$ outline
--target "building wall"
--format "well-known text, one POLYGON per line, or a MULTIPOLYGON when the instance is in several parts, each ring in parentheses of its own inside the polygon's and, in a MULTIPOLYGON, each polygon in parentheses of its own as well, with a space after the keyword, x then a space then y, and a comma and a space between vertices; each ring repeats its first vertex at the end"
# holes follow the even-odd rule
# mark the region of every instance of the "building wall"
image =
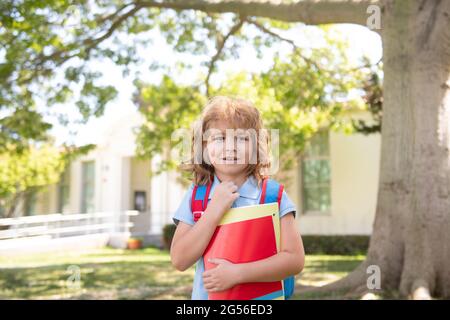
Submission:
MULTIPOLYGON (((167 171, 154 175, 151 180, 151 223, 150 234, 155 235, 160 234, 164 225, 173 223, 172 216, 175 211, 178 207, 187 189, 177 182, 178 173, 173 171, 167 171)), ((155 156, 152 160, 152 170, 155 171, 161 158, 159 156, 155 156)))
POLYGON ((294 169, 292 174, 296 176, 295 182, 288 189, 291 197, 301 213, 296 216, 301 234, 335 235, 354 234, 371 234, 376 207, 379 170, 380 144, 380 134, 374 134, 367 136, 359 134, 346 135, 342 133, 330 132, 331 186, 331 212, 327 214, 303 214, 301 205, 302 201, 301 192, 301 171, 299 165, 294 169))
POLYGON ((82 169, 82 163, 79 159, 71 163, 71 172, 70 193, 69 194, 71 212, 73 209, 73 213, 81 213, 81 187, 82 179, 81 175, 82 169))
POLYGON ((132 234, 139 235, 144 235, 149 234, 150 230, 151 208, 151 160, 139 160, 133 157, 131 160, 130 178, 129 201, 129 209, 134 209, 134 195, 136 191, 142 191, 146 192, 146 206, 145 211, 140 212, 138 216, 133 216, 131 219, 135 226, 131 229, 132 234))

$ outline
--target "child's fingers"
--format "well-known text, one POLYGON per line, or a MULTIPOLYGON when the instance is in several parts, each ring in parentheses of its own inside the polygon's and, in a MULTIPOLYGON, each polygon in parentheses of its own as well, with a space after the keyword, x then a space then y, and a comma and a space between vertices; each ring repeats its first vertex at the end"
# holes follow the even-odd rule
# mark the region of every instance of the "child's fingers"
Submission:
POLYGON ((213 279, 208 278, 203 280, 204 286, 211 285, 213 281, 211 280, 213 279))
POLYGON ((206 289, 210 289, 214 286, 213 285, 212 281, 203 281, 203 285, 205 288, 206 289))
POLYGON ((204 283, 204 287, 206 290, 210 290, 214 288, 214 284, 211 282, 206 282, 204 283))
POLYGON ((207 274, 208 275, 203 275, 203 281, 206 281, 211 279, 211 275, 207 274))
POLYGON ((232 192, 236 192, 238 189, 237 185, 236 185, 233 183, 229 188, 231 189, 228 189, 232 192))
POLYGON ((205 289, 210 292, 210 291, 215 289, 215 284, 213 283, 207 283, 209 284, 204 284, 205 289))
POLYGON ((213 274, 212 274, 208 272, 204 272, 202 276, 205 282, 206 281, 213 279, 213 274))
POLYGON ((214 287, 210 287, 206 288, 205 286, 205 290, 209 292, 214 292, 213 289, 214 291, 214 287))
POLYGON ((204 273, 203 271, 203 278, 210 277, 211 275, 209 271, 205 271, 204 273))

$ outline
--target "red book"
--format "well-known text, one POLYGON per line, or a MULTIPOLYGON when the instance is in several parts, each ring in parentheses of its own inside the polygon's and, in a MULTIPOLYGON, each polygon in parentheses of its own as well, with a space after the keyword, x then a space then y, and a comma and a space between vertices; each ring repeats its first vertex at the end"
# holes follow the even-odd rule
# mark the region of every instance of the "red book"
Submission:
MULTIPOLYGON (((232 208, 226 213, 217 227, 203 255, 206 271, 218 265, 207 262, 211 258, 218 258, 225 259, 233 263, 245 263, 264 259, 269 257, 278 253, 280 249, 280 227, 278 209, 278 203, 270 203, 236 208, 232 208)), ((213 300, 239 300, 262 299, 266 300, 279 299, 284 299, 283 281, 277 281, 273 282, 260 282, 239 284, 227 290, 221 292, 209 293, 208 299, 213 300)))

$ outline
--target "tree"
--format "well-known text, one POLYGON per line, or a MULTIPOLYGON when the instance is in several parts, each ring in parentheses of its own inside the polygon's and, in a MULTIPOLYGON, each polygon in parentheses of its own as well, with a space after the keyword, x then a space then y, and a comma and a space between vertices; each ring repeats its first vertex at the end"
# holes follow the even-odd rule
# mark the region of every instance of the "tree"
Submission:
POLYGON ((1 155, 0 170, 0 205, 4 211, 2 217, 7 218, 12 217, 15 213, 19 202, 35 191, 39 188, 58 181, 60 175, 64 167, 64 164, 61 156, 57 149, 50 146, 46 146, 39 148, 34 148, 28 149, 20 154, 12 153, 6 153, 1 155))
POLYGON ((61 175, 71 160, 93 149, 94 145, 88 145, 76 148, 65 146, 58 148, 49 143, 47 144, 33 145, 26 148, 19 152, 12 151, 0 154, 0 218, 9 218, 15 215, 20 202, 25 200, 27 196, 29 196, 47 186, 58 182, 61 175))
MULTIPOLYGON (((126 50, 112 50, 103 46, 105 40, 119 30, 136 33, 159 25, 169 31, 177 24, 181 27, 181 35, 172 34, 173 38, 183 40, 175 44, 175 48, 183 50, 189 42, 196 51, 206 50, 204 43, 192 35, 196 26, 210 26, 207 38, 215 41, 217 50, 208 70, 214 71, 215 62, 223 55, 224 42, 250 20, 265 26, 263 18, 286 22, 300 22, 308 24, 351 23, 366 25, 368 5, 375 4, 381 9, 384 73, 381 166, 376 214, 373 232, 366 260, 348 276, 324 289, 364 289, 367 277, 366 270, 369 265, 377 265, 382 271, 381 285, 384 290, 399 290, 404 296, 423 297, 435 296, 450 297, 450 274, 447 269, 450 264, 449 236, 450 224, 450 172, 449 157, 450 85, 449 81, 450 55, 449 1, 431 1, 387 0, 373 1, 331 0, 290 2, 229 0, 223 2, 203 0, 171 1, 105 1, 100 9, 90 13, 88 1, 75 2, 86 14, 78 27, 72 28, 72 36, 62 40, 54 29, 69 27, 74 18, 70 16, 69 6, 65 1, 52 0, 45 9, 39 7, 39 1, 25 1, 25 7, 14 1, 1 10, 2 25, 7 29, 1 33, 2 45, 15 50, 6 52, 7 63, 2 63, 0 70, 2 84, 1 105, 10 104, 16 106, 25 101, 17 98, 30 99, 30 93, 22 89, 34 80, 52 76, 55 69, 60 69, 74 56, 83 62, 94 56, 107 56, 121 64, 128 63, 126 50), (217 31, 218 13, 234 13, 234 26, 226 33, 217 31), (19 32, 13 32, 17 16, 21 17, 19 32), (171 18, 166 9, 176 10, 178 19, 171 18), (192 18, 191 12, 205 14, 192 18), (43 18, 50 10, 52 19, 43 18), (35 43, 45 44, 34 48, 35 43), (23 53, 18 57, 13 57, 18 52, 23 53)), ((64 72, 69 81, 77 82, 84 77, 85 94, 93 93, 96 87, 93 78, 81 65, 64 72)), ((70 89, 64 87, 55 93, 55 100, 63 101, 70 89)), ((111 97, 106 89, 97 93, 102 103, 111 97)), ((88 103, 79 103, 87 115, 101 109, 90 110, 88 103)))
POLYGON ((380 77, 376 70, 370 74, 370 75, 366 80, 363 86, 365 93, 364 100, 367 105, 372 116, 372 123, 368 123, 365 121, 360 119, 352 121, 355 131, 368 135, 377 132, 381 132, 382 113, 383 101, 382 87, 380 77))

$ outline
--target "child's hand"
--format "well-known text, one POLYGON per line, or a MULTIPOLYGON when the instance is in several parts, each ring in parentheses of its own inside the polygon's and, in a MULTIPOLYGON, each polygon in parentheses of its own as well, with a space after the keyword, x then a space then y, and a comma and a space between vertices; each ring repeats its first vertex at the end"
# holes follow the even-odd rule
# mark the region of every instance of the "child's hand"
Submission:
POLYGON ((204 272, 203 275, 203 280, 205 289, 209 292, 218 292, 226 290, 238 284, 239 282, 239 275, 238 264, 234 264, 228 260, 215 258, 217 259, 210 259, 209 262, 212 263, 217 264, 217 267, 204 272))
POLYGON ((215 214, 219 215, 219 219, 232 205, 235 200, 239 197, 239 193, 236 192, 238 188, 232 181, 227 181, 225 182, 221 182, 215 189, 214 194, 212 198, 210 203, 208 204, 208 208, 211 208, 215 214))

